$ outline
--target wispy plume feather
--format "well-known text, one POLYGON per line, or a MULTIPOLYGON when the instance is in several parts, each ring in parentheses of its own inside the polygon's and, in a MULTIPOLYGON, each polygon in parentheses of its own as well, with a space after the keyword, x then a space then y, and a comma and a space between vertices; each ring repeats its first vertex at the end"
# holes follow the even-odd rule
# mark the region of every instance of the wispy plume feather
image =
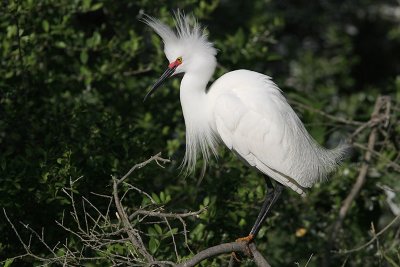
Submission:
POLYGON ((176 41, 177 38, 175 34, 171 29, 171 28, 166 25, 159 20, 150 16, 146 14, 144 14, 145 18, 142 18, 142 21, 152 28, 162 39, 165 42, 163 43, 167 42, 176 41))
POLYGON ((199 52, 204 52, 212 55, 216 55, 217 51, 214 47, 212 43, 208 41, 207 36, 204 30, 193 16, 184 14, 182 11, 178 10, 174 14, 175 30, 173 30, 168 26, 159 20, 148 15, 144 15, 145 17, 141 20, 152 28, 162 39, 164 43, 165 47, 165 51, 168 57, 168 52, 175 49, 172 48, 181 48, 182 51, 190 47, 193 51, 195 49, 199 52))

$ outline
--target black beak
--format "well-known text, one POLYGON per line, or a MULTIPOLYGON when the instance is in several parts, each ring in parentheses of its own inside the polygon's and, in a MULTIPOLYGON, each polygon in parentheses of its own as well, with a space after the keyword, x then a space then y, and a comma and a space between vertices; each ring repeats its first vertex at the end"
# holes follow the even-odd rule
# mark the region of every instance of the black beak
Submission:
POLYGON ((167 69, 156 82, 152 87, 148 93, 145 96, 143 100, 143 102, 146 101, 147 98, 153 94, 156 90, 158 88, 163 84, 166 79, 170 77, 174 73, 177 66, 173 66, 175 67, 168 67, 167 69))

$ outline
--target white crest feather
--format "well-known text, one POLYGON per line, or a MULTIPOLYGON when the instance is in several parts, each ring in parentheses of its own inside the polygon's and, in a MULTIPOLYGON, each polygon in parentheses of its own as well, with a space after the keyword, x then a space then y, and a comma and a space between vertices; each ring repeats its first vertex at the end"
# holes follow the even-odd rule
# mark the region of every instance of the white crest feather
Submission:
POLYGON ((193 16, 186 15, 178 10, 175 14, 174 18, 175 26, 175 31, 168 26, 157 19, 147 15, 143 20, 148 25, 161 37, 164 43, 164 51, 167 57, 170 61, 176 59, 178 51, 180 52, 185 51, 195 51, 198 53, 205 53, 216 56, 217 52, 212 43, 207 40, 207 35, 204 30, 193 16))

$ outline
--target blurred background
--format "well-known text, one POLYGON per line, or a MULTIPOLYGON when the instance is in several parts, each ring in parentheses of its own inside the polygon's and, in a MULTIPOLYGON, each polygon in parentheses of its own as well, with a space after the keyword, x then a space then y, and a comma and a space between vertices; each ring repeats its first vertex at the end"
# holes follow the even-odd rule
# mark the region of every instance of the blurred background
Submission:
MULTIPOLYGON (((327 147, 333 147, 345 139, 353 143, 353 153, 327 183, 316 184, 305 199, 286 189, 255 241, 272 266, 400 266, 400 223, 392 220, 400 215, 399 151, 400 147, 400 2, 395 0, 295 1, 256 0, 252 1, 172 1, 13 0, 0 2, 0 204, 15 224, 23 239, 29 239, 29 234, 18 222, 26 223, 39 232, 43 227, 48 243, 54 244, 67 238, 79 244, 68 232, 61 231, 55 222, 71 211, 71 203, 61 189, 69 184, 70 180, 83 176, 77 184, 76 195, 89 196, 91 192, 110 194, 111 175, 121 176, 134 165, 159 152, 173 161, 164 170, 153 164, 138 171, 130 178, 130 182, 148 193, 167 210, 173 212, 193 211, 208 205, 207 213, 187 221, 190 249, 194 252, 225 242, 230 242, 248 233, 258 213, 264 194, 263 177, 242 164, 231 152, 221 147, 219 159, 213 161, 200 182, 201 164, 194 175, 184 178, 179 169, 185 147, 184 124, 179 101, 179 79, 172 79, 149 100, 143 103, 142 99, 151 85, 161 74, 168 63, 163 53, 162 42, 140 19, 145 12, 173 26, 173 11, 178 8, 195 15, 218 50, 218 66, 214 79, 229 71, 242 68, 256 71, 272 76, 317 141, 327 147), (364 167, 368 169, 358 192, 342 219, 338 219, 341 207, 364 167), (385 117, 371 117, 377 100, 382 95, 388 96, 384 106, 375 111, 385 117), (368 243, 381 229, 385 229, 374 241, 351 253, 344 252, 368 243), (373 132, 376 140, 368 143, 373 132)), ((6 265, 6 260, 25 252, 2 211, 0 217, 0 260, 6 265)), ((151 251, 158 259, 177 261, 171 239, 162 232, 149 246, 151 251)), ((142 195, 130 195, 125 200, 128 209, 134 209, 142 205, 145 200, 142 195)), ((32 266, 37 261, 29 256, 15 261, 10 266, 32 266)), ((49 253, 39 242, 32 240, 31 249, 45 258, 49 253)), ((186 256, 191 253, 183 244, 183 235, 177 233, 176 238, 180 255, 186 256)), ((221 257, 202 262, 202 266, 222 266, 228 258, 221 257)), ((138 225, 147 243, 153 224, 138 225)), ((106 209, 106 203, 93 199, 99 209, 106 209)), ((107 262, 98 261, 94 266, 110 266, 107 262)), ((250 261, 244 261, 242 266, 253 266, 250 261)), ((74 224, 66 215, 65 224, 74 224)))

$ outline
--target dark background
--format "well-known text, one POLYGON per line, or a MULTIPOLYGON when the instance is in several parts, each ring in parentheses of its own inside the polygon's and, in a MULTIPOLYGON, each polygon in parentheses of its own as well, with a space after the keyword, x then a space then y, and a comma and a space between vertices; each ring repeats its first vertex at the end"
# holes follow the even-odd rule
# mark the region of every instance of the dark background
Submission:
MULTIPOLYGON (((315 139, 325 146, 332 147, 352 134, 357 127, 313 112, 309 108, 323 111, 333 116, 361 122, 369 120, 376 98, 380 95, 390 95, 392 100, 389 128, 380 132, 365 184, 351 207, 340 232, 331 240, 330 233, 342 203, 357 178, 365 150, 355 147, 350 157, 329 182, 316 185, 304 199, 289 190, 284 192, 272 215, 263 226, 256 243, 272 266, 304 266, 312 254, 309 266, 399 266, 399 225, 395 224, 381 236, 381 241, 351 254, 336 253, 342 249, 350 249, 366 243, 371 237, 371 222, 379 231, 394 218, 382 186, 386 185, 396 193, 393 203, 399 203, 399 170, 393 167, 393 162, 399 164, 400 34, 399 1, 260 1, 89 1, 50 0, 38 1, 1 1, 0 18, 0 204, 26 240, 30 236, 18 222, 25 222, 38 231, 43 227, 48 241, 52 243, 71 237, 54 223, 71 210, 70 202, 61 191, 73 179, 83 176, 77 186, 77 195, 88 196, 93 192, 108 194, 110 190, 110 175, 123 175, 132 166, 159 152, 173 160, 164 170, 153 164, 135 173, 129 181, 158 199, 171 212, 195 210, 202 205, 209 205, 208 213, 188 222, 191 250, 197 251, 247 234, 256 216, 263 197, 263 181, 260 175, 246 167, 228 151, 221 147, 219 161, 213 160, 201 184, 197 186, 201 163, 196 174, 185 178, 180 173, 179 167, 184 151, 184 124, 179 102, 179 79, 171 80, 146 103, 141 102, 145 93, 167 65, 160 39, 139 20, 144 12, 173 25, 172 11, 178 8, 195 15, 208 32, 218 51, 219 66, 214 79, 228 71, 241 68, 254 70, 272 76, 292 104, 315 139)), ((2 213, 0 217, 0 260, 6 260, 25 252, 2 213)), ((171 240, 166 237, 155 253, 158 258, 175 261, 171 240)), ((353 141, 365 147, 370 129, 366 128, 353 141)), ((33 265, 35 261, 31 257, 13 261, 12 266, 33 265)), ((33 240, 32 251, 45 257, 48 252, 37 242, 33 240)), ((133 196, 126 201, 131 209, 140 205, 142 196, 133 196)), ((181 255, 188 255, 189 251, 182 244, 179 248, 181 255)), ((105 208, 105 203, 92 199, 99 209, 105 208)), ((203 264, 219 266, 221 258, 203 264)))

